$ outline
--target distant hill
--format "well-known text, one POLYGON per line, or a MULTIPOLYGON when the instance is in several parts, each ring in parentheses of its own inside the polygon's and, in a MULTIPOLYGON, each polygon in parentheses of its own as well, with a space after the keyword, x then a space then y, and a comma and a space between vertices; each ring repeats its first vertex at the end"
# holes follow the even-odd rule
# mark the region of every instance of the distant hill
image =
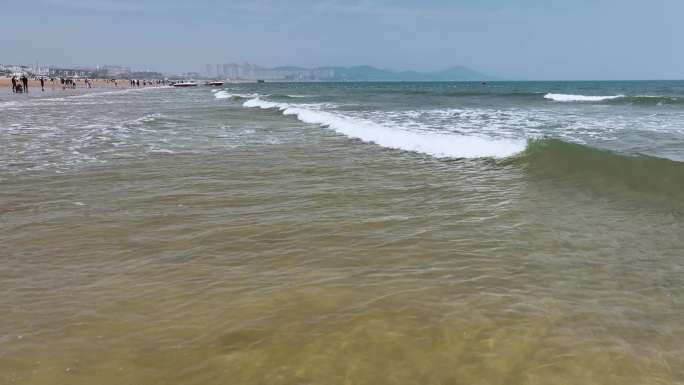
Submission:
POLYGON ((441 71, 430 73, 429 76, 433 76, 439 80, 471 80, 475 81, 482 80, 496 80, 496 78, 491 76, 486 75, 471 69, 467 67, 461 66, 455 66, 448 69, 441 71))
POLYGON ((463 66, 455 66, 445 70, 425 73, 413 71, 408 71, 396 72, 389 70, 381 69, 370 66, 355 66, 351 67, 326 67, 316 69, 318 70, 332 70, 333 75, 329 80, 352 81, 471 81, 496 80, 495 77, 484 74, 463 66))
POLYGON ((440 71, 428 72, 406 71, 395 71, 364 65, 348 67, 336 66, 312 68, 304 68, 296 66, 281 66, 273 68, 265 68, 247 63, 243 64, 229 63, 222 66, 224 74, 208 74, 210 78, 216 76, 226 76, 233 79, 281 81, 467 81, 498 80, 493 77, 462 66, 456 66, 440 71))

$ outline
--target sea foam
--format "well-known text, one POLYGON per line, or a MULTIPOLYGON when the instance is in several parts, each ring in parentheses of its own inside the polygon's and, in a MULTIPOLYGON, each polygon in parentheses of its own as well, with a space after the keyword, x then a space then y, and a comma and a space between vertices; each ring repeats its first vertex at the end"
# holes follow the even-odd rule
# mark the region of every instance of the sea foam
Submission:
POLYGON ((615 99, 625 97, 625 95, 599 96, 574 95, 572 94, 561 94, 547 93, 544 98, 559 102, 594 102, 615 99))
POLYGON ((446 133, 410 130, 402 127, 384 125, 370 120, 347 116, 339 113, 320 110, 302 105, 272 102, 258 98, 247 100, 243 105, 245 107, 267 109, 278 109, 285 115, 293 115, 303 122, 318 125, 329 128, 348 137, 379 145, 388 148, 426 154, 437 157, 452 158, 502 158, 511 156, 526 150, 526 140, 503 139, 497 139, 446 133))
POLYGON ((216 90, 218 91, 211 91, 214 92, 214 96, 216 99, 220 99, 243 98, 243 99, 259 97, 258 96, 257 94, 246 94, 234 93, 230 93, 226 91, 216 90))

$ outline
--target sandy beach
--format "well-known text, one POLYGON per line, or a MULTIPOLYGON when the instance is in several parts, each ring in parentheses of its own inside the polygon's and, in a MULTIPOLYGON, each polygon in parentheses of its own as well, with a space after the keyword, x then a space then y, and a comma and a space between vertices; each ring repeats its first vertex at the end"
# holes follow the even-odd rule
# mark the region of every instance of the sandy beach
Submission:
MULTIPOLYGON (((41 91, 40 81, 36 80, 29 80, 29 92, 24 94, 19 94, 13 95, 11 83, 11 78, 4 77, 0 77, 0 96, 8 96, 6 95, 21 97, 32 96, 30 97, 49 96, 59 94, 71 95, 86 92, 108 91, 118 89, 125 89, 132 88, 127 79, 118 80, 116 84, 105 79, 91 79, 91 88, 87 86, 84 80, 77 81, 76 85, 76 89, 63 89, 57 77, 53 83, 48 80, 45 83, 45 90, 41 91)), ((143 87, 141 82, 141 86, 136 88, 145 88, 156 87, 159 85, 150 85, 143 87)))

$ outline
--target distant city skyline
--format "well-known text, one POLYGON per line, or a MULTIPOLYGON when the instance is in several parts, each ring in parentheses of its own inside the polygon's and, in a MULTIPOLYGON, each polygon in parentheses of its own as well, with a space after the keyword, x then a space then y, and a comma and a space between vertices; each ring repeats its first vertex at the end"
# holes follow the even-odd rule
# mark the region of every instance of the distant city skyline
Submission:
POLYGON ((684 2, 673 0, 639 1, 635 0, 517 1, 494 0, 472 1, 427 0, 419 2, 404 0, 293 0, 286 3, 273 0, 256 0, 247 2, 203 0, 191 2, 175 0, 26 0, 21 5, 22 18, 6 18, 0 40, 11 56, 3 55, 3 60, 28 63, 52 62, 67 66, 83 63, 116 63, 174 73, 189 71, 203 72, 204 63, 251 62, 267 67, 290 65, 310 68, 333 66, 367 65, 399 71, 407 70, 430 71, 461 65, 498 77, 510 79, 684 79, 684 51, 679 48, 679 37, 684 35, 684 2), (26 17, 41 21, 26 28, 26 17))

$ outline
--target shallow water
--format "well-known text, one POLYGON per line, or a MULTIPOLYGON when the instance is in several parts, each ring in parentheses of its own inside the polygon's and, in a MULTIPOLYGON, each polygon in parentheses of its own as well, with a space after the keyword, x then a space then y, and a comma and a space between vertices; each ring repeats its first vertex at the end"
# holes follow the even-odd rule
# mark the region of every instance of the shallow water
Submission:
MULTIPOLYGON (((672 384, 684 382, 684 317, 682 276, 684 247, 679 162, 682 126, 679 105, 568 104, 528 95, 515 108, 526 114, 516 129, 504 121, 498 130, 478 119, 444 118, 440 122, 395 85, 275 85, 233 85, 225 93, 249 93, 248 97, 217 98, 209 89, 185 90, 162 89, 45 101, 24 100, 4 109, 0 124, 0 250, 0 383, 85 384, 672 384), (563 123, 566 116, 583 109, 594 125, 573 138, 570 130, 540 122, 536 130, 568 142, 545 142, 519 155, 464 159, 444 154, 389 148, 363 140, 376 127, 414 134, 428 146, 452 132, 451 140, 475 134, 486 153, 497 140, 525 147, 538 110, 563 123), (326 127, 301 121, 276 109, 244 108, 257 95, 263 100, 338 118, 326 127), (339 120, 361 129, 355 139, 340 133, 339 120), (600 129, 612 107, 617 134, 600 129), (643 186, 635 183, 665 166, 668 171, 643 186), (571 166, 587 158, 599 166, 582 172, 571 166), (274 94, 318 95, 315 100, 295 100, 274 94), (668 124, 648 126, 645 119, 654 114, 668 124), (629 139, 653 133, 650 142, 629 139), (626 168, 642 174, 614 172, 626 168)), ((442 96, 428 88, 429 97, 450 108, 468 110, 503 101, 485 96, 442 96)), ((568 82, 566 95, 581 86, 568 82)))

